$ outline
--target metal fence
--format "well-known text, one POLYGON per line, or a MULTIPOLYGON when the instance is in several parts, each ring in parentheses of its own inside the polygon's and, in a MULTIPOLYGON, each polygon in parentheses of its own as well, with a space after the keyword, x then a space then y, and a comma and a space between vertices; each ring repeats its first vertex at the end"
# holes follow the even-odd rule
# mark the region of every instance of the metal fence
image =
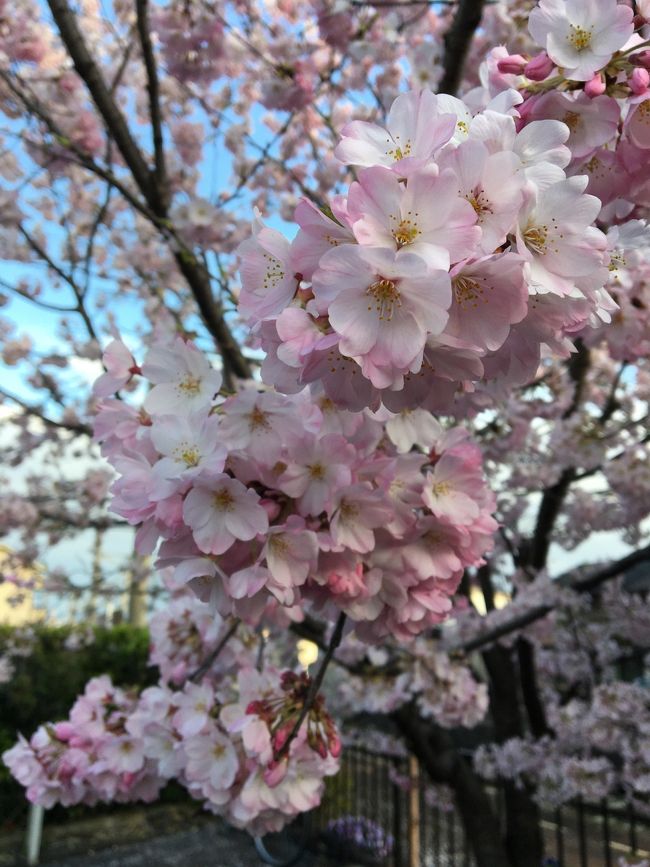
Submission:
MULTIPOLYGON (((413 759, 381 755, 359 747, 350 747, 344 750, 341 773, 328 781, 327 791, 320 808, 313 813, 311 822, 314 832, 321 833, 334 851, 339 845, 342 855, 359 863, 398 867, 474 867, 474 859, 459 816, 453 808, 432 804, 427 794, 427 780, 413 759)), ((541 822, 547 867, 617 867, 619 856, 626 856, 631 862, 650 857, 650 817, 641 815, 622 802, 611 800, 597 804, 573 802, 555 810, 542 811, 541 822)), ((505 801, 503 791, 496 787, 488 787, 498 821, 503 828, 505 821, 505 801)))

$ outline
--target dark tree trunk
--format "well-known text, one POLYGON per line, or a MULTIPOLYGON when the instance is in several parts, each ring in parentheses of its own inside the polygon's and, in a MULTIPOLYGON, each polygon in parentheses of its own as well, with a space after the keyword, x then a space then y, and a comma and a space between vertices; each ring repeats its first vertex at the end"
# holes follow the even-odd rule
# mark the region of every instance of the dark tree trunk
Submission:
POLYGON ((422 720, 413 706, 407 706, 394 713, 395 722, 422 766, 434 782, 448 784, 454 791, 456 805, 460 814, 467 839, 475 857, 477 867, 518 867, 510 857, 500 833, 499 824, 490 800, 481 781, 464 758, 458 753, 448 732, 422 720))
MULTIPOLYGON (((509 649, 494 645, 482 654, 489 674, 491 715, 494 722, 497 742, 502 742, 510 738, 522 736, 525 732, 519 695, 519 672, 509 649)), ((511 784, 506 784, 505 791, 506 825, 505 844, 511 864, 515 867, 539 867, 543 858, 543 841, 541 832, 539 809, 526 790, 517 789, 511 784)))

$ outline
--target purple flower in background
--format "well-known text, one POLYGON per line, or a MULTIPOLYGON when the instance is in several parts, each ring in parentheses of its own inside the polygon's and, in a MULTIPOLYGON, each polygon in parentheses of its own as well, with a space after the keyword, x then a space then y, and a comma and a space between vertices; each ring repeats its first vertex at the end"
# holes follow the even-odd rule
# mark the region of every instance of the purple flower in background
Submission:
POLYGON ((393 836, 387 833, 381 826, 366 817, 347 815, 330 821, 327 826, 327 832, 341 842, 352 842, 380 858, 387 858, 393 850, 394 840, 393 836))

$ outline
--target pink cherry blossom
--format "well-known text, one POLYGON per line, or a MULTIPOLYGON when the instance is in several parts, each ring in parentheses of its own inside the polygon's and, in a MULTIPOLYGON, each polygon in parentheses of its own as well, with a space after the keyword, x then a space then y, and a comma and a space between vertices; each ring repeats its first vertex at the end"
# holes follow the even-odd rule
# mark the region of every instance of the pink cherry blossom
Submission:
POLYGON ((188 412, 200 410, 210 405, 221 387, 221 375, 210 366, 206 358, 191 344, 178 337, 172 346, 150 349, 142 366, 142 374, 154 384, 144 403, 145 409, 151 414, 169 414, 179 411, 188 412))
POLYGON ((347 443, 343 437, 336 434, 330 434, 315 440, 303 440, 298 442, 292 450, 286 467, 277 481, 280 489, 298 500, 299 512, 305 516, 316 515, 331 509, 336 491, 350 484, 352 479, 350 466, 355 457, 353 447, 347 443))
POLYGON ((266 512, 259 504, 259 496, 236 479, 224 475, 214 477, 210 487, 195 486, 186 497, 183 507, 183 516, 192 530, 194 539, 199 548, 206 553, 221 554, 229 548, 237 538, 247 542, 268 528, 268 518, 266 512))
POLYGON ((127 384, 139 369, 132 355, 121 340, 112 340, 105 349, 102 357, 106 372, 94 383, 93 392, 96 397, 109 397, 127 384))
POLYGON ((587 81, 608 63, 615 51, 623 47, 633 32, 633 14, 630 7, 618 3, 614 0, 541 0, 529 15, 529 29, 532 36, 547 52, 556 65, 562 67, 567 78, 580 81, 587 81))
POLYGON ((449 319, 444 332, 446 338, 453 338, 465 347, 483 352, 487 350, 494 351, 501 347, 508 335, 511 325, 524 319, 528 310, 528 293, 523 271, 524 261, 514 253, 504 253, 499 255, 486 257, 456 268, 451 272, 453 299, 449 312, 449 319))
POLYGON ((455 262, 472 254, 477 248, 479 233, 475 226, 477 216, 470 204, 458 196, 457 181, 453 172, 444 172, 440 175, 429 173, 411 174, 407 187, 402 186, 395 175, 387 169, 377 166, 359 173, 359 182, 351 185, 348 197, 348 212, 357 241, 365 245, 384 246, 397 250, 404 249, 423 258, 432 269, 448 270, 450 261, 455 262))
POLYGON ((253 223, 253 236, 242 242, 238 249, 242 282, 242 289, 239 301, 241 310, 252 323, 258 322, 268 316, 279 313, 293 297, 298 287, 292 262, 289 242, 276 230, 265 226, 258 214, 253 223))
POLYGON ((335 330, 341 335, 340 350, 343 354, 362 358, 362 372, 378 387, 387 387, 409 370, 417 371, 421 364, 421 354, 428 333, 440 333, 446 323, 450 296, 449 277, 442 271, 431 272, 423 259, 411 252, 347 245, 330 251, 321 259, 321 266, 314 276, 314 291, 317 303, 322 309, 327 306, 329 319, 335 330))
POLYGON ((376 125, 360 121, 353 121, 342 130, 342 139, 335 151, 337 158, 345 163, 362 166, 380 165, 389 167, 400 176, 407 176, 425 164, 437 150, 449 141, 454 131, 456 123, 455 117, 439 112, 436 94, 424 89, 399 96, 393 104, 388 115, 385 129, 376 125))
POLYGON ((354 551, 364 552, 371 551, 374 546, 374 529, 380 526, 388 519, 390 512, 389 507, 382 497, 369 486, 364 484, 360 484, 341 489, 335 498, 333 516, 331 522, 331 533, 336 544, 348 547, 354 551))
POLYGON ((600 211, 600 201, 592 196, 583 194, 587 179, 583 176, 570 178, 550 186, 531 199, 520 215, 517 233, 517 250, 526 261, 530 281, 538 292, 550 292, 564 296, 574 290, 576 279, 590 275, 598 280, 605 240, 600 231, 591 226, 600 211))
POLYGON ((191 415, 185 417, 173 416, 157 416, 151 429, 151 440, 162 457, 154 466, 153 472, 162 480, 176 479, 184 483, 200 475, 205 479, 223 472, 227 451, 220 441, 219 420, 217 416, 191 415))

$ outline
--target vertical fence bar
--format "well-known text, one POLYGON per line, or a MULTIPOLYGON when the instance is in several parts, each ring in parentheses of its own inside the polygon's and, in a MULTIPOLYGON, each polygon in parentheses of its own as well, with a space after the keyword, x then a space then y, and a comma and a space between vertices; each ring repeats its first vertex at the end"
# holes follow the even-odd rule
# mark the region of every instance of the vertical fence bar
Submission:
POLYGON ((556 836, 556 856, 560 867, 564 867, 564 850, 563 819, 562 808, 558 807, 555 812, 556 836))
POLYGON ((611 851, 610 844, 610 838, 609 817, 607 800, 606 802, 605 798, 602 802, 602 819, 603 843, 605 862, 605 867, 612 867, 611 851))
POLYGON ((30 804, 28 815, 28 823, 26 843, 26 848, 27 864, 31 866, 39 863, 44 814, 44 808, 40 805, 30 804))
POLYGON ((455 814, 453 810, 448 812, 448 823, 447 828, 448 832, 447 836, 448 840, 448 846, 450 858, 449 859, 449 864, 455 867, 456 863, 455 840, 455 814))
POLYGON ((628 804, 629 826, 629 844, 633 852, 635 854, 638 848, 636 829, 636 815, 632 804, 628 804))
POLYGON ((580 855, 580 867, 588 867, 587 850, 587 844, 585 822, 584 805, 582 799, 577 800, 578 828, 580 855))
POLYGON ((433 851, 436 859, 434 863, 437 864, 440 862, 440 808, 437 803, 433 812, 433 851))
POLYGON ((420 867, 420 823, 419 780, 420 779, 418 762, 416 756, 409 756, 409 804, 408 819, 409 863, 409 867, 420 867))
POLYGON ((360 754, 358 750, 355 753, 355 763, 354 786, 354 815, 360 815, 360 805, 361 797, 359 781, 360 783, 360 754))
MULTIPOLYGON (((403 867, 402 856, 401 813, 401 789, 394 781, 392 785, 393 791, 393 834, 395 843, 394 850, 395 855, 394 860, 395 867, 403 867)), ((399 772, 401 771, 400 764, 397 760, 393 767, 399 772)))

